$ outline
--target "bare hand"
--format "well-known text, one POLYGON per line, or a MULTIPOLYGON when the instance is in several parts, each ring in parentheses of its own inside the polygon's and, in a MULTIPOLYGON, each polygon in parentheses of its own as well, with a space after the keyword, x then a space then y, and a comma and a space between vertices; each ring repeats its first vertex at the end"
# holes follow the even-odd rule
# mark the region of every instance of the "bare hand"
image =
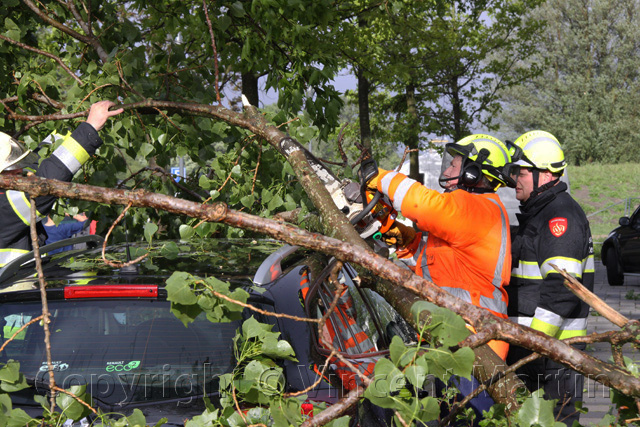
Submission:
POLYGON ((104 100, 95 103, 91 106, 88 117, 86 122, 92 125, 96 131, 101 130, 104 126, 108 118, 116 115, 121 113, 125 110, 122 108, 115 110, 110 111, 109 109, 116 104, 112 101, 104 100))

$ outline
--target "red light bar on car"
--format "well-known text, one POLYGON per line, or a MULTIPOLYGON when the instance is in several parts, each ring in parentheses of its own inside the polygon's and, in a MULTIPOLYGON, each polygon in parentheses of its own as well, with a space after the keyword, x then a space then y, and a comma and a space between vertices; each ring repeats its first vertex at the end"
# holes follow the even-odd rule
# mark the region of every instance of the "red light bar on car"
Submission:
POLYGON ((139 297, 152 298, 158 296, 158 289, 156 285, 99 285, 95 286, 76 286, 66 287, 64 290, 64 295, 65 299, 82 298, 101 298, 124 297, 139 297))

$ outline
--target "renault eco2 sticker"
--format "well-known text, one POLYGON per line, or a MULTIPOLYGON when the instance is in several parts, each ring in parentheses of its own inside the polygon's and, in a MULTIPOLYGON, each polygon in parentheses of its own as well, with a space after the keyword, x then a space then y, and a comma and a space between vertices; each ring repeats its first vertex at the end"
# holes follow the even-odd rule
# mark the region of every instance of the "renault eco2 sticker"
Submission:
MULTIPOLYGON (((56 372, 64 371, 68 369, 69 365, 60 361, 54 361, 56 362, 52 362, 53 371, 56 372)), ((47 363, 48 362, 43 362, 43 363, 39 370, 41 372, 45 372, 49 370, 47 363)))
POLYGON ((113 372, 130 371, 136 368, 140 365, 140 361, 131 361, 125 364, 125 361, 117 361, 113 362, 107 362, 106 371, 109 372, 113 372))

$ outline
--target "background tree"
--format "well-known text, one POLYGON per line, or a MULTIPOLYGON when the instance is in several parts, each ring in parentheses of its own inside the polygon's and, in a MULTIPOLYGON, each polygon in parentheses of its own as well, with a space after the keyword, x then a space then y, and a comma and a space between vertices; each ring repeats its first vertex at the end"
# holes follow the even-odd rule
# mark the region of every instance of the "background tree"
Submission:
POLYGON ((546 21, 547 27, 538 43, 539 53, 520 63, 521 68, 540 67, 544 70, 542 74, 504 92, 503 131, 512 133, 512 137, 532 129, 545 129, 558 137, 570 161, 576 164, 595 161, 614 162, 640 160, 640 148, 634 139, 640 130, 638 97, 640 93, 639 71, 640 67, 640 1, 601 0, 597 1, 550 0, 531 13, 531 18, 546 21))

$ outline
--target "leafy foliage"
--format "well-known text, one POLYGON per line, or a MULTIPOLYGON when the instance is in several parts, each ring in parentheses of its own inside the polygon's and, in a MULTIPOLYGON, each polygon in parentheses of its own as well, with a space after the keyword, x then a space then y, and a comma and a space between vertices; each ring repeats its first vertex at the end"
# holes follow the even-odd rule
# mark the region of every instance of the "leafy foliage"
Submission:
POLYGON ((640 83, 638 71, 638 15, 640 5, 636 2, 602 1, 553 1, 545 3, 530 13, 531 19, 546 21, 546 35, 538 40, 538 53, 521 63, 521 67, 543 66, 543 74, 505 92, 504 127, 519 133, 534 129, 543 129, 552 133, 559 139, 570 161, 578 165, 595 161, 613 163, 639 160, 640 151, 635 141, 638 131, 638 105, 636 101, 640 83))

